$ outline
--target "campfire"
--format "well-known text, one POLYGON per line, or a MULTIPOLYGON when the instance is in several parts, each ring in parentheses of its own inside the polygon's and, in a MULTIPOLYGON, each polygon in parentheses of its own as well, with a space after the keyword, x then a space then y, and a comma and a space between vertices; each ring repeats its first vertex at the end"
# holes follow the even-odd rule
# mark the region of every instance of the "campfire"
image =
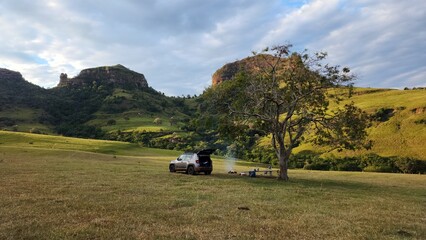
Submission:
POLYGON ((237 174, 237 171, 232 169, 228 171, 228 174, 237 174))

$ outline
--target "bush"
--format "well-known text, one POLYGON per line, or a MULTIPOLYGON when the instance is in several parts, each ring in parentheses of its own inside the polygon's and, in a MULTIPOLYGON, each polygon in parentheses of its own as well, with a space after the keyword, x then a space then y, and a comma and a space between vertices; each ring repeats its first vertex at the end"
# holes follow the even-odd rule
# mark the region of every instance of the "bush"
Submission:
POLYGON ((371 165, 373 166, 368 166, 364 168, 363 169, 364 172, 385 172, 389 173, 393 172, 393 169, 391 167, 387 166, 377 166, 371 165))
POLYGON ((112 125, 116 125, 116 120, 112 119, 111 119, 107 121, 107 125, 111 126, 112 125))
POLYGON ((426 173, 426 161, 410 158, 398 158, 395 160, 395 164, 399 169, 402 173, 422 173, 422 174, 426 173))
POLYGON ((340 171, 362 171, 362 167, 361 169, 357 163, 345 162, 343 163, 337 163, 337 170, 340 171))
POLYGON ((388 121, 394 114, 394 109, 390 108, 381 108, 377 110, 376 111, 372 116, 371 116, 373 120, 383 122, 388 121))
POLYGON ((369 154, 361 156, 361 161, 360 166, 364 171, 391 172, 400 172, 397 166, 395 166, 395 162, 394 158, 388 157, 383 157, 376 154, 369 154))
POLYGON ((35 134, 42 134, 43 133, 40 129, 36 128, 31 128, 29 132, 35 134))
POLYGON ((305 170, 328 170, 326 171, 330 170, 330 164, 324 163, 312 163, 310 164, 306 164, 304 167, 305 170))

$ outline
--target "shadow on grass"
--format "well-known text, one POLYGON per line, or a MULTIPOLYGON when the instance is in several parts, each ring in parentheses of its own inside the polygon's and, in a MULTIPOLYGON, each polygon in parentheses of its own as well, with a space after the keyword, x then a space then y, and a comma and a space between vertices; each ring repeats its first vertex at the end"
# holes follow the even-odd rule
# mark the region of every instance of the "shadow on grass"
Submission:
POLYGON ((289 181, 282 181, 277 179, 277 176, 268 176, 262 175, 254 177, 242 176, 235 174, 220 173, 216 173, 211 175, 210 177, 218 179, 227 180, 233 180, 247 183, 253 185, 263 187, 280 187, 287 186, 313 188, 345 189, 352 190, 366 190, 370 191, 375 188, 383 190, 385 188, 389 188, 391 187, 380 186, 380 187, 372 184, 352 181, 344 181, 325 179, 311 179, 296 177, 291 178, 291 175, 289 181))

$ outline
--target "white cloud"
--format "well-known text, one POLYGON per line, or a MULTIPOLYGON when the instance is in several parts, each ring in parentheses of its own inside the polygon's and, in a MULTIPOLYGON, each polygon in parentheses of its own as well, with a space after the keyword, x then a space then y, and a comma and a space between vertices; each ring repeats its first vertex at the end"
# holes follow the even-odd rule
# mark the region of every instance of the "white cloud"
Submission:
POLYGON ((361 76, 358 84, 375 87, 426 86, 424 62, 426 58, 424 50, 426 43, 426 31, 422 24, 426 22, 424 1, 398 1, 394 0, 382 1, 363 0, 359 1, 318 0, 314 1, 266 1, 244 0, 230 1, 226 0, 212 1, 190 0, 168 1, 134 0, 118 1, 48 0, 42 1, 8 0, 0 2, 0 31, 3 35, 0 39, 0 66, 21 72, 26 79, 44 87, 54 87, 58 82, 60 72, 67 72, 69 76, 75 76, 81 69, 103 65, 122 64, 145 75, 149 84, 158 90, 174 95, 201 93, 210 83, 213 72, 226 63, 249 56, 252 50, 258 50, 266 46, 290 41, 299 49, 307 48, 314 51, 324 50, 329 52, 329 60, 336 64, 348 65, 361 76))
POLYGON ((426 3, 422 1, 366 1, 313 1, 297 10, 283 17, 277 27, 273 29, 262 39, 261 43, 272 43, 283 39, 298 43, 295 47, 302 46, 314 51, 328 51, 329 59, 332 63, 351 67, 360 77, 356 85, 375 87, 401 87, 405 85, 412 86, 426 86, 426 73, 423 66, 426 61, 426 51, 419 50, 426 48, 426 29, 422 26, 426 21, 426 3))

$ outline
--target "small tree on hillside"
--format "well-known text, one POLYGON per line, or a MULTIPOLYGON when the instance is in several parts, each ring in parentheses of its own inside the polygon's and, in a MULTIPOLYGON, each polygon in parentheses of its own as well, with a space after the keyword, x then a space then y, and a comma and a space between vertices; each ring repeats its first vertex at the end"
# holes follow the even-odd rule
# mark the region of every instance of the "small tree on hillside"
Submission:
POLYGON ((220 112, 228 114, 227 129, 231 129, 229 125, 237 126, 248 125, 248 122, 255 123, 255 127, 263 130, 271 136, 271 142, 279 161, 280 170, 279 179, 288 180, 288 170, 290 154, 304 139, 304 133, 308 131, 313 132, 313 142, 322 145, 329 145, 339 149, 354 149, 365 146, 367 134, 365 130, 368 126, 368 115, 352 104, 348 104, 333 111, 329 109, 329 102, 332 98, 338 102, 344 95, 339 89, 351 90, 353 76, 348 68, 327 65, 322 63, 326 57, 326 53, 307 54, 306 51, 299 53, 290 51, 291 45, 282 45, 270 49, 266 49, 259 54, 255 53, 250 66, 231 80, 210 88, 206 92, 206 98, 212 101, 210 105, 220 112))
POLYGON ((161 125, 162 123, 162 119, 160 118, 155 118, 153 122, 153 123, 157 125, 161 125))

